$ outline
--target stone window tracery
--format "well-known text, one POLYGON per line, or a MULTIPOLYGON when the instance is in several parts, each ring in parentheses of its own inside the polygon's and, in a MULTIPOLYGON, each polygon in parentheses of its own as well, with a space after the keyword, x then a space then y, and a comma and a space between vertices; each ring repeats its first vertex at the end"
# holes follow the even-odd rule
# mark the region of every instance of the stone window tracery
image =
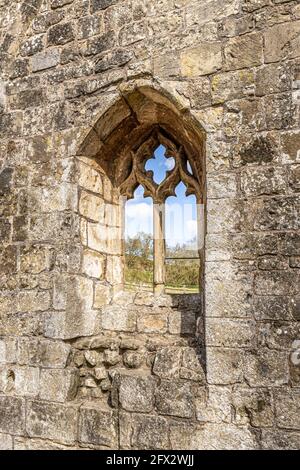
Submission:
MULTIPOLYGON (((165 230, 165 222, 166 200, 172 196, 176 196, 176 188, 182 183, 185 187, 185 192, 186 196, 194 195, 196 199, 197 207, 200 207, 202 200, 201 188, 199 182, 196 177, 193 167, 193 163, 189 161, 183 146, 177 144, 172 140, 160 129, 154 129, 152 133, 147 138, 138 148, 130 151, 126 158, 124 158, 119 183, 120 194, 127 200, 132 199, 137 188, 142 186, 144 190, 144 198, 151 197, 153 201, 153 275, 154 292, 158 293, 164 292, 166 281, 166 260, 170 261, 172 258, 166 254, 165 230), (155 157, 155 150, 162 146, 164 149, 164 157, 167 163, 167 169, 164 175, 155 173, 155 165, 152 164, 155 157)), ((190 259, 200 259, 199 252, 194 252, 190 259)), ((200 214, 197 214, 197 222, 200 223, 200 214)), ((186 255, 183 259, 187 259, 186 255)))

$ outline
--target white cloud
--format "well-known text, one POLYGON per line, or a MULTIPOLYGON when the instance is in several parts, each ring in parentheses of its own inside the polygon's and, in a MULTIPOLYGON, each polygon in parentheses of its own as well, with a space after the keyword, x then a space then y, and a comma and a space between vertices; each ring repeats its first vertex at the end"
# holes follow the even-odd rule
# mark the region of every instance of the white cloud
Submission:
POLYGON ((152 216, 152 214, 153 210, 152 205, 144 203, 134 203, 132 204, 128 204, 126 208, 126 218, 131 219, 146 219, 152 216))
POLYGON ((175 161, 173 157, 169 158, 165 161, 165 168, 170 171, 171 170, 175 167, 175 161))
POLYGON ((125 213, 126 215, 126 236, 134 237, 137 234, 141 232, 148 233, 153 233, 153 207, 151 204, 134 202, 127 204, 125 213))
POLYGON ((186 234, 188 239, 191 239, 197 236, 197 221, 195 220, 188 220, 186 223, 186 234))

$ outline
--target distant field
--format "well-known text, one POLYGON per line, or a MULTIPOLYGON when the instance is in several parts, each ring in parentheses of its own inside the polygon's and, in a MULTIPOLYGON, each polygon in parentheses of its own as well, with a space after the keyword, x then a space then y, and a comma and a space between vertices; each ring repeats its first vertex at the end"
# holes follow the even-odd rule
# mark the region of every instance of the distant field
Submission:
MULTIPOLYGON (((150 235, 141 234, 136 239, 128 239, 126 243, 125 256, 125 281, 127 289, 134 290, 140 289, 148 291, 153 290, 153 273, 154 269, 153 256, 153 241, 150 235)), ((166 286, 165 291, 168 293, 197 293, 199 290, 198 284, 199 280, 199 272, 200 266, 199 259, 192 259, 188 257, 195 255, 181 246, 168 253, 169 258, 166 259, 165 267, 166 275, 166 286), (184 259, 185 255, 188 258, 184 259), (172 259, 170 255, 174 256, 172 259)))

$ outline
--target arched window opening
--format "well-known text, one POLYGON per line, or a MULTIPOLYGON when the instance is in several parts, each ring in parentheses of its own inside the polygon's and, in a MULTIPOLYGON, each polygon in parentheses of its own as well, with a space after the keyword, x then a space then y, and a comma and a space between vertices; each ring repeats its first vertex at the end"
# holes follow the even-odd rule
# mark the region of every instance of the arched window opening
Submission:
POLYGON ((131 152, 131 158, 126 177, 120 185, 120 193, 126 198, 125 209, 125 282, 130 288, 138 285, 148 288, 153 286, 156 293, 168 292, 173 293, 192 293, 199 292, 199 274, 200 266, 199 243, 199 220, 200 214, 198 207, 201 202, 200 184, 194 174, 191 162, 189 162, 183 147, 176 144, 158 128, 136 150, 131 152))

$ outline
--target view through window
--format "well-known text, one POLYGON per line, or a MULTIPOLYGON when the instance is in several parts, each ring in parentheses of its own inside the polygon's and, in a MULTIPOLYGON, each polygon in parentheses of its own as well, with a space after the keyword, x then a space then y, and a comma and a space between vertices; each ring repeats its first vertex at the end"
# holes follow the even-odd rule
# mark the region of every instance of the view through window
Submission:
MULTIPOLYGON (((148 290, 153 290, 155 257, 155 214, 159 213, 162 218, 162 233, 164 273, 164 290, 169 293, 192 293, 199 292, 199 271, 200 267, 198 243, 198 225, 197 202, 195 194, 186 195, 187 188, 181 180, 172 191, 172 195, 167 197, 164 202, 155 203, 154 198, 149 196, 145 197, 145 188, 140 183, 133 193, 133 198, 127 200, 125 206, 125 279, 126 287, 130 289, 142 288, 148 290), (155 212, 155 204, 157 208, 155 212)), ((145 174, 158 186, 171 176, 176 166, 175 157, 170 156, 166 148, 161 143, 152 154, 143 163, 145 174)), ((187 161, 186 170, 190 175, 194 175, 190 165, 187 161)))

